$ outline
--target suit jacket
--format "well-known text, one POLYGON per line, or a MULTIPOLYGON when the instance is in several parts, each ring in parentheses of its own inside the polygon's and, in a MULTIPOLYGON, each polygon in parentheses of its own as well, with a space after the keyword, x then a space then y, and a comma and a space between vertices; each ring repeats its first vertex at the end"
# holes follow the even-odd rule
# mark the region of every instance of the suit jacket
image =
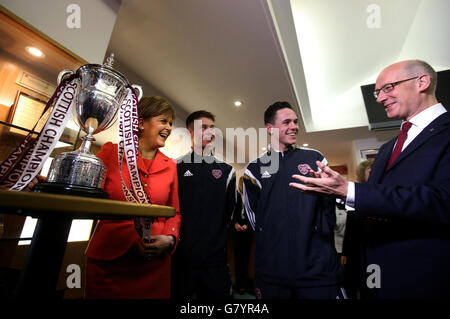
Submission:
MULTIPOLYGON (((86 251, 87 256, 85 294, 86 298, 170 298, 170 253, 164 253, 158 258, 148 262, 139 256, 138 250, 141 239, 136 230, 133 220, 102 220, 98 224, 86 251)), ((177 212, 175 217, 168 218, 157 218, 151 225, 151 235, 172 235, 178 239, 181 217, 179 212, 178 185, 176 163, 157 150, 155 158, 152 162, 143 159, 139 152, 138 159, 138 168, 141 180, 151 203, 175 207, 177 212)), ((110 199, 126 200, 122 190, 118 164, 117 144, 106 143, 96 155, 102 159, 107 168, 104 190, 108 193, 110 199)), ((126 163, 124 160, 122 171, 125 185, 130 189, 130 177, 126 163)))
POLYGON ((355 183, 355 209, 360 216, 375 218, 377 222, 366 235, 367 239, 366 255, 367 265, 376 264, 380 267, 381 287, 370 289, 376 296, 382 298, 450 298, 450 113, 447 112, 435 119, 405 148, 389 169, 385 169, 395 143, 396 137, 382 146, 372 167, 370 177, 367 183, 355 183))

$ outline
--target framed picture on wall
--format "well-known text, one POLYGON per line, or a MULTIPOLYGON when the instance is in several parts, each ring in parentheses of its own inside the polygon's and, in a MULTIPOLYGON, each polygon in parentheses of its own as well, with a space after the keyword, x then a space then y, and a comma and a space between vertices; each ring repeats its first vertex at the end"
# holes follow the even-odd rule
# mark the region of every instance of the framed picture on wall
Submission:
POLYGON ((365 150, 361 150, 361 158, 364 162, 364 160, 375 159, 376 155, 377 156, 379 149, 367 149, 365 150))
POLYGON ((38 77, 24 71, 22 71, 19 75, 16 81, 17 84, 47 97, 50 98, 55 90, 56 90, 56 86, 48 82, 43 80, 38 77))
POLYGON ((29 132, 25 131, 33 129, 34 125, 39 121, 35 129, 35 132, 39 132, 45 124, 50 112, 48 112, 40 119, 41 114, 45 108, 47 102, 36 97, 21 91, 18 91, 13 105, 10 110, 9 116, 7 121, 12 124, 21 127, 27 130, 22 130, 13 128, 11 128, 10 132, 25 135, 29 132))

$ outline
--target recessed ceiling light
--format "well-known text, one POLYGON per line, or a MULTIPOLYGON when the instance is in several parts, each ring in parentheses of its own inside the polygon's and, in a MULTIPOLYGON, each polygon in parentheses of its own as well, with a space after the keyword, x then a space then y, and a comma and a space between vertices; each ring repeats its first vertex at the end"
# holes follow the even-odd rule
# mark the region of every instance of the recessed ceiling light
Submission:
POLYGON ((302 145, 305 147, 308 147, 310 145, 306 143, 302 145))
POLYGON ((266 147, 264 147, 260 148, 264 151, 266 151, 266 147))
POLYGON ((33 47, 26 47, 27 52, 36 57, 44 57, 45 55, 40 49, 33 47))
POLYGON ((234 105, 238 107, 242 105, 242 102, 238 100, 234 102, 234 105))

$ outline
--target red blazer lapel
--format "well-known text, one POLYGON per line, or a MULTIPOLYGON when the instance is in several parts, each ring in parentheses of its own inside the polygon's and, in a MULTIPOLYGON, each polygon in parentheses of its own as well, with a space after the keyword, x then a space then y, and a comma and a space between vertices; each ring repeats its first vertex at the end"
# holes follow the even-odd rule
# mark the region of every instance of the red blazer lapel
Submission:
POLYGON ((153 174, 168 168, 167 163, 167 161, 170 159, 158 150, 157 151, 153 160, 153 162, 150 167, 150 170, 147 170, 144 160, 140 152, 138 154, 138 169, 141 173, 146 174, 153 174))

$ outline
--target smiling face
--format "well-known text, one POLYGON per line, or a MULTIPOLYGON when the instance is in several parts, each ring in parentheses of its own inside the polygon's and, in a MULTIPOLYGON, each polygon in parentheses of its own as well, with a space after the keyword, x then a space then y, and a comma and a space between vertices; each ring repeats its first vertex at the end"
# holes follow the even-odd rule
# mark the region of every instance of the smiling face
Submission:
POLYGON ((270 135, 273 137, 275 132, 274 130, 278 128, 278 140, 272 140, 272 144, 276 147, 281 151, 287 150, 290 145, 296 143, 296 136, 299 130, 298 123, 298 119, 295 112, 292 109, 286 108, 277 111, 275 116, 274 123, 267 123, 266 127, 270 135))
POLYGON ((191 136, 192 145, 195 145, 193 140, 200 142, 201 140, 202 148, 203 149, 210 143, 215 140, 215 124, 213 120, 209 118, 205 117, 200 117, 193 122, 189 127, 188 130, 191 136), (196 125, 200 125, 198 127, 198 131, 194 129, 197 128, 196 125))
MULTIPOLYGON (((383 105, 389 118, 398 118, 408 120, 419 112, 420 112, 421 101, 420 94, 420 88, 419 84, 420 78, 396 84, 393 90, 387 93, 386 93, 381 90, 376 101, 383 105)), ((416 76, 420 76, 420 74, 411 74, 406 71, 404 67, 404 63, 398 63, 388 67, 381 72, 376 81, 376 89, 381 89, 387 84, 407 79, 416 76)))
POLYGON ((173 120, 171 114, 163 114, 153 117, 149 118, 145 120, 141 118, 139 120, 139 124, 142 129, 140 138, 152 149, 156 149, 162 147, 164 147, 166 140, 170 134, 172 129, 173 120))

